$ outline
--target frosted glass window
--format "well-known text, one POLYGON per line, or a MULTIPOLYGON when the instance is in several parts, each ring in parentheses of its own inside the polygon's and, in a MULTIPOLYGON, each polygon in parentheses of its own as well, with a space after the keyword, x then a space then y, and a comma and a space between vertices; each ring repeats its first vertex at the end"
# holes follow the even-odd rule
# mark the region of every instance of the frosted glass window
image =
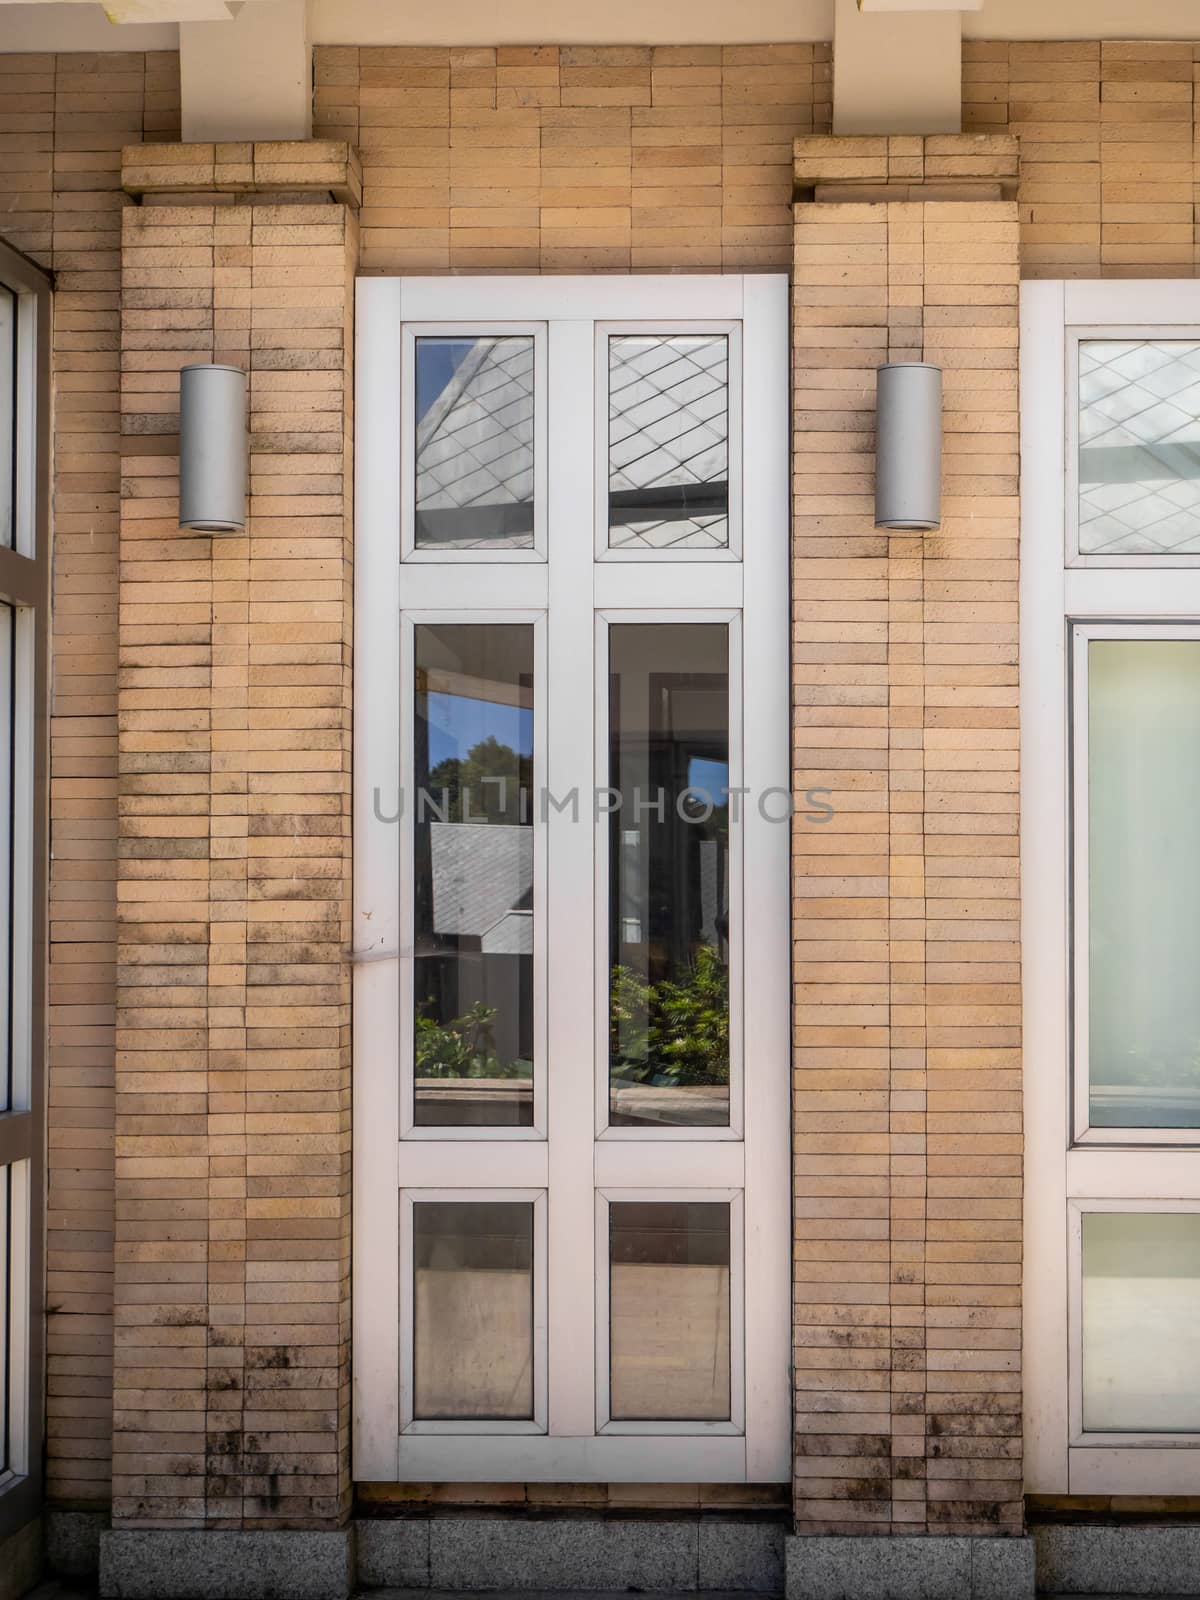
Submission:
POLYGON ((728 395, 729 342, 727 335, 636 335, 609 337, 609 546, 614 549, 723 548, 729 543, 729 418, 728 395))
POLYGON ((416 339, 416 546, 430 550, 527 548, 533 545, 535 360, 532 336, 426 337, 416 339))
POLYGON ((1086 1213, 1082 1219, 1082 1367, 1084 1428, 1090 1431, 1190 1432, 1200 1430, 1200 1215, 1193 1213, 1136 1213, 1086 1213))
POLYGON ((614 1420, 724 1420, 730 1417, 730 1209, 728 1203, 621 1202, 610 1205, 610 1414, 614 1420))
POLYGON ((1088 647, 1088 1055, 1090 1122, 1097 1127, 1200 1127, 1200 834, 1196 811, 1200 787, 1200 640, 1092 639, 1088 647))
POLYGON ((414 1293, 414 1416, 418 1419, 530 1419, 533 1415, 533 1203, 480 1201, 413 1203, 414 1293))
POLYGON ((1079 344, 1079 546, 1081 553, 1139 555, 1200 554, 1200 343, 1175 340, 1087 340, 1079 344))

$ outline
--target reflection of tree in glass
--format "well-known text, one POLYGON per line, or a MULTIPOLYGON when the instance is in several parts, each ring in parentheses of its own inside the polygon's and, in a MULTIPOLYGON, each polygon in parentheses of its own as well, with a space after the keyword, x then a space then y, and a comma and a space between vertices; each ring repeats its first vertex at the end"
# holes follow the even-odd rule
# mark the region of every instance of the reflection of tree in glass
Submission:
POLYGON ((449 822, 473 821, 518 824, 528 811, 528 804, 523 810, 520 803, 521 791, 529 792, 532 782, 532 756, 514 751, 490 734, 470 749, 466 758, 447 757, 431 769, 427 786, 430 799, 439 816, 449 822))
POLYGON ((532 1063, 523 1060, 501 1061, 497 1054, 493 1025, 498 1010, 479 1001, 465 1014, 442 1025, 426 1013, 430 1000, 419 1004, 415 1032, 415 1069, 417 1078, 529 1078, 532 1074, 532 1063))
POLYGON ((728 971, 715 947, 702 945, 696 949, 691 967, 679 982, 668 978, 652 984, 627 966, 617 965, 612 970, 610 993, 610 1035, 614 1076, 628 1081, 663 1086, 705 1086, 729 1083, 729 1030, 728 971))

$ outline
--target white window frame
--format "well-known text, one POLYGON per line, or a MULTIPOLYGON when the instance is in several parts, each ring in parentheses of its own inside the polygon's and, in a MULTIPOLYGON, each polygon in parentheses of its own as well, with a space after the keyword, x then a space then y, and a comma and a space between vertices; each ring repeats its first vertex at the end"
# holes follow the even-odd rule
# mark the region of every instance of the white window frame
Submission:
POLYGON ((354 1475, 361 1481, 782 1482, 790 1476, 790 828, 748 806, 741 842, 743 894, 756 910, 742 930, 742 965, 755 987, 742 1001, 744 1059, 758 1063, 740 1093, 742 1130, 672 1130, 671 1138, 597 1137, 598 1078, 607 1097, 607 1044, 597 1060, 597 969, 608 964, 608 926, 599 919, 593 841, 608 830, 550 812, 538 847, 544 851, 545 1051, 551 1074, 533 1130, 402 1130, 400 974, 407 938, 405 830, 388 823, 412 739, 403 657, 415 621, 534 621, 544 634, 540 696, 535 685, 535 784, 580 785, 585 806, 607 765, 597 767, 595 639, 607 616, 658 622, 742 618, 756 654, 743 670, 731 627, 731 738, 740 716, 741 782, 756 792, 790 790, 788 602, 789 454, 788 281, 780 275, 360 279, 357 306, 354 1042, 354 1475), (546 1432, 403 1428, 400 1298, 401 1192, 452 1191, 458 1196, 545 1191, 546 1432), (744 1195, 744 1358, 739 1356, 741 1432, 698 1422, 651 1433, 597 1430, 597 1194, 619 1191, 655 1197, 744 1195), (695 551, 599 554, 592 532, 598 475, 607 483, 607 374, 605 370, 604 457, 598 458, 594 374, 599 326, 741 328, 742 394, 741 522, 754 533, 740 553, 702 562, 695 551), (545 328, 546 560, 518 551, 401 553, 402 508, 411 491, 397 440, 407 438, 405 338, 414 331, 545 328))
POLYGON ((623 321, 596 323, 595 381, 596 465, 595 539, 597 561, 673 562, 688 561, 738 562, 742 557, 742 429, 736 425, 742 408, 742 332, 740 322, 658 321, 650 322, 623 321), (724 335, 728 340, 728 545, 722 549, 653 549, 634 547, 611 548, 609 544, 610 436, 610 393, 609 338, 627 335, 724 335))
POLYGON ((1025 1170, 1023 1314, 1025 1467, 1027 1491, 1045 1494, 1200 1494, 1200 1436, 1085 1435, 1080 1426, 1079 1253, 1071 1242, 1080 1209, 1146 1210, 1187 1208, 1200 1197, 1200 1150, 1179 1140, 1177 1129, 1153 1143, 1124 1130, 1075 1128, 1072 1080, 1071 696, 1081 687, 1070 669, 1072 628, 1082 637, 1130 628, 1142 636, 1160 636, 1200 616, 1200 568, 1157 557, 1100 560, 1073 556, 1075 350, 1079 337, 1190 337, 1200 325, 1200 284, 1189 280, 1042 280, 1021 285, 1021 800, 1025 1170))

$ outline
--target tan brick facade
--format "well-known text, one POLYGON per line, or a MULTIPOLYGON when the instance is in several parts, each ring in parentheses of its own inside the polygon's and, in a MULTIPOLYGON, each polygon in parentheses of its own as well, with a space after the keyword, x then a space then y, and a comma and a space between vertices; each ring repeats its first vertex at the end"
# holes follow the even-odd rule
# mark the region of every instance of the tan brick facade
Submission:
POLYGON ((280 1526, 337 1524, 349 1509, 349 1066, 351 531, 349 428, 356 223, 353 207, 328 198, 349 181, 345 146, 172 146, 130 154, 125 182, 163 200, 123 211, 121 610, 116 1176, 123 1202, 117 1220, 114 1520, 126 1525, 280 1526), (251 467, 248 538, 185 538, 176 529, 178 367, 207 359, 248 370, 251 467))
POLYGON ((416 48, 320 48, 316 53, 315 126, 320 137, 349 139, 363 159, 362 264, 363 272, 745 270, 786 268, 790 257, 791 154, 794 135, 829 128, 829 47, 798 45, 448 49, 416 48))
MULTIPOLYGON (((1010 141, 814 141, 829 128, 829 49, 822 45, 449 49, 322 48, 316 52, 316 133, 362 152, 361 271, 796 270, 796 784, 836 790, 835 824, 796 834, 796 1509, 802 1528, 851 1532, 1012 1530, 1020 1524, 1020 1192, 1016 649, 1016 297, 1018 269, 1031 276, 1195 275, 1196 45, 966 43, 963 76, 966 127, 1021 138, 1018 199, 930 199, 925 185, 1015 179, 1010 141), (946 523, 934 537, 877 534, 870 520, 872 371, 887 356, 933 359, 947 369, 946 523), (907 186, 904 198, 792 204, 793 178, 907 186)), ((129 164, 121 192, 120 147, 178 137, 176 55, 0 56, 0 232, 57 272, 49 1195, 48 1490, 58 1505, 106 1505, 116 1432, 116 1514, 130 1524, 290 1525, 336 1521, 348 1508, 348 981, 350 530, 345 442, 355 218, 321 173, 281 170, 270 147, 177 147, 129 164), (249 540, 183 540, 174 525, 174 374, 183 361, 216 357, 249 368, 254 464, 249 540), (114 1232, 118 1351, 113 1396, 114 1232)))
POLYGON ((112 1423, 112 1346, 115 909, 117 809, 117 542, 121 464, 119 432, 121 148, 144 138, 179 138, 178 55, 117 53, 0 56, 0 234, 55 272, 55 475, 51 807, 47 1251, 47 1490, 54 1502, 77 1507, 109 1502, 112 1423))
POLYGON ((1014 201, 921 200, 921 185, 1014 176, 1013 140, 957 138, 797 141, 798 180, 901 184, 900 201, 798 204, 794 272, 794 701, 796 790, 826 786, 837 813, 826 827, 797 826, 795 892, 795 1224, 796 1514, 801 1530, 850 1533, 1019 1531, 1022 1522, 1019 1360, 1021 1184, 1017 807, 1017 214, 1014 201), (874 369, 885 360, 930 360, 945 369, 944 525, 936 535, 886 534, 872 526, 874 369))

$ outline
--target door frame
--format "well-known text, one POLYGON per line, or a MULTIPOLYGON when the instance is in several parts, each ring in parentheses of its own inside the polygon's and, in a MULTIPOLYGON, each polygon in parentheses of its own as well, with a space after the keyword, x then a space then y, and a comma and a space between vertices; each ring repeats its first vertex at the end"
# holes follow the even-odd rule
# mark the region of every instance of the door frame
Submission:
MULTIPOLYGON (((361 279, 357 285, 355 671, 353 1476, 360 1481, 638 1481, 781 1482, 791 1475, 790 1005, 790 835, 783 813, 790 786, 788 279, 774 275, 361 279), (404 828, 393 821, 402 771, 401 612, 427 620, 521 620, 546 611, 548 639, 535 718, 544 730, 541 760, 585 778, 585 804, 602 778, 595 729, 594 633, 605 613, 663 621, 741 616, 742 637, 755 645, 730 722, 742 720, 742 783, 750 790, 741 831, 745 991, 743 1134, 697 1128, 648 1145, 641 1131, 597 1139, 593 1078, 550 1076, 547 1137, 494 1129, 467 1142, 427 1129, 400 1141, 404 828), (401 1431, 400 1192, 448 1189, 546 1191, 548 1432, 401 1431), (702 1188, 709 1197, 744 1192, 743 1307, 733 1304, 734 1350, 744 1343, 744 1432, 665 1423, 660 1432, 597 1431, 598 1372, 579 1352, 604 1345, 595 1333, 597 1197, 619 1190, 670 1199, 702 1188), (597 338, 607 323, 672 333, 693 324, 740 328, 740 455, 742 551, 702 562, 595 549, 597 338), (522 561, 401 559, 402 485, 412 480, 397 446, 414 414, 403 393, 402 358, 415 322, 432 334, 449 325, 500 332, 545 326, 546 551, 522 552, 522 561), (585 1145, 593 1176, 585 1187, 576 1178, 585 1145), (452 1186, 445 1172, 469 1154, 452 1186)), ((545 830, 545 943, 559 974, 543 986, 550 1059, 593 1054, 595 853, 607 819, 574 827, 553 813, 545 830), (581 956, 554 955, 581 920, 588 930, 581 956)), ((731 702, 737 680, 731 629, 731 702)))

